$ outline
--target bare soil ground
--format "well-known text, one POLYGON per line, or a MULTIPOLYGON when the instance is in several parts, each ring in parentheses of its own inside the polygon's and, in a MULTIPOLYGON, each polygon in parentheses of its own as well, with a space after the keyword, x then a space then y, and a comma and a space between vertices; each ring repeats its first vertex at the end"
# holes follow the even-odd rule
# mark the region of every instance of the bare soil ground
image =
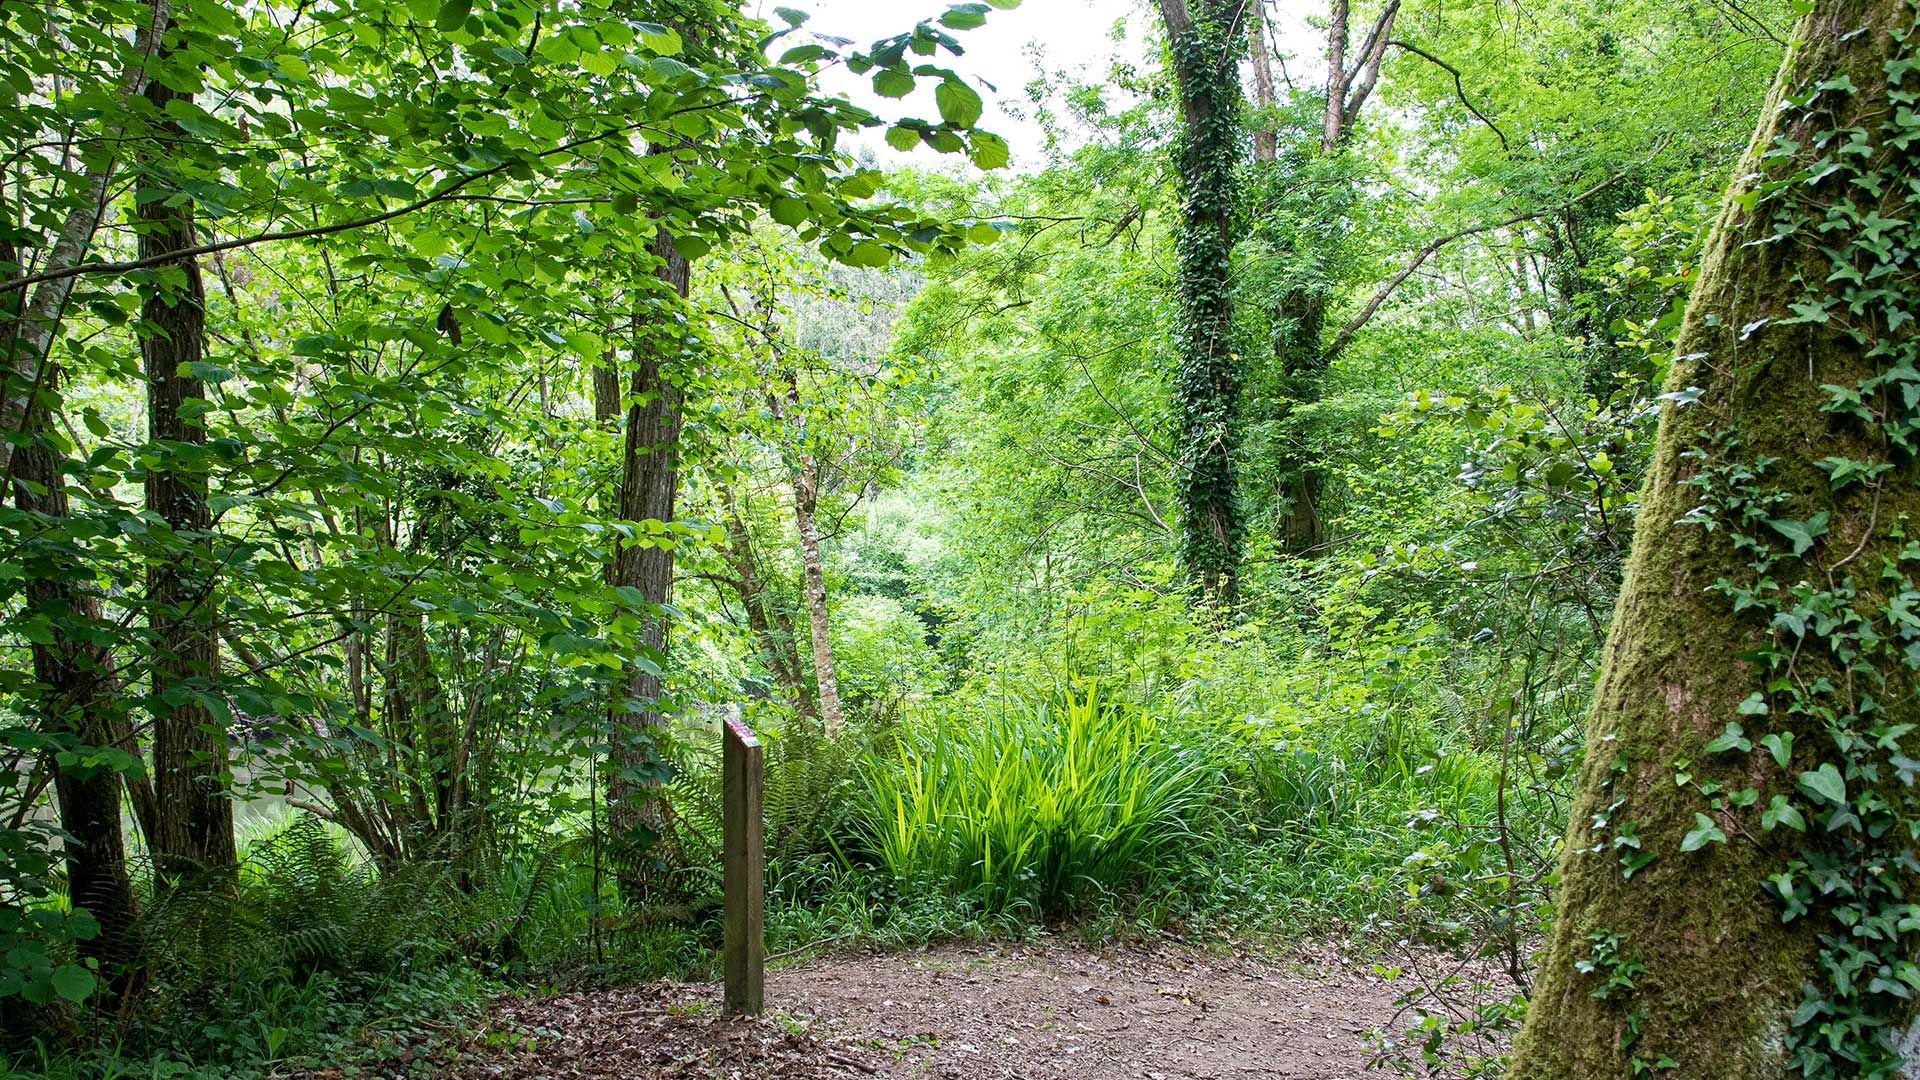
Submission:
POLYGON ((502 999, 482 1033, 450 1073, 458 1080, 569 1080, 672 1077, 820 1080, 864 1077, 1051 1080, 1240 1080, 1358 1080, 1367 1061, 1364 1033, 1392 1018, 1396 990, 1330 951, 1305 953, 1288 963, 1194 952, 1169 945, 1093 947, 1058 941, 1034 944, 945 946, 922 952, 830 957, 770 973, 767 1017, 752 1021, 720 1018, 716 985, 663 983, 635 989, 502 999))

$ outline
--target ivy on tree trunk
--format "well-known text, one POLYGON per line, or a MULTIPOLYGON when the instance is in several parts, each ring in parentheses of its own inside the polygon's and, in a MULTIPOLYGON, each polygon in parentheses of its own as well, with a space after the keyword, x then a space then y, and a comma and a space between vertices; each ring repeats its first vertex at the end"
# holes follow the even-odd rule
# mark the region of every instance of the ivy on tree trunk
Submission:
POLYGON ((1237 505, 1236 477, 1237 421, 1242 375, 1232 342, 1234 215, 1242 132, 1239 60, 1244 53, 1244 7, 1224 0, 1160 0, 1181 99, 1183 127, 1179 156, 1183 210, 1177 248, 1179 362, 1174 389, 1177 430, 1178 498, 1182 513, 1182 556, 1193 589, 1206 603, 1223 608, 1236 602, 1244 528, 1237 505))
POLYGON ((1514 1080, 1606 1080, 1643 1074, 1754 1080, 1888 1076, 1900 1067, 1892 1042, 1912 1014, 1912 829, 1920 819, 1912 736, 1920 647, 1913 531, 1920 509, 1913 454, 1920 425, 1920 347, 1911 313, 1916 236, 1908 201, 1920 178, 1914 8, 1905 0, 1820 0, 1803 22, 1710 238, 1679 337, 1633 547, 1590 720, 1587 749, 1559 872, 1554 931, 1513 1056, 1514 1080))

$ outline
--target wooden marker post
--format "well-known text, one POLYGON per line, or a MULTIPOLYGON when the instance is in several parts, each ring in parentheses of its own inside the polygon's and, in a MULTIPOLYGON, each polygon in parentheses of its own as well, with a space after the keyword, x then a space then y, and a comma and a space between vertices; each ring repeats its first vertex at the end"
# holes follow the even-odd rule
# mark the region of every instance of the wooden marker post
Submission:
POLYGON ((757 1015, 763 1010, 764 942, 763 750, 758 739, 738 717, 729 717, 723 724, 723 787, 724 1011, 731 1015, 757 1015))

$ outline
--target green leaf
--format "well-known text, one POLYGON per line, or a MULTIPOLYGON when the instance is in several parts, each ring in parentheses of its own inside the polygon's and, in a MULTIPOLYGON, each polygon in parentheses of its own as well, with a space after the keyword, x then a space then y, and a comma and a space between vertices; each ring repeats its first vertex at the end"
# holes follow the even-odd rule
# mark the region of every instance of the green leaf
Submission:
POLYGON ((915 129, 896 125, 888 129, 885 138, 889 145, 900 151, 909 151, 917 147, 921 141, 921 134, 915 129))
POLYGON ((1771 831, 1781 824, 1798 831, 1805 831, 1805 820, 1800 811, 1783 794, 1775 794, 1761 818, 1763 829, 1771 831))
POLYGON ((674 236, 673 241, 674 247, 681 255, 689 260, 695 260, 705 255, 711 250, 712 246, 709 241, 695 236, 674 236))
POLYGON ((440 6, 436 19, 436 27, 443 32, 451 32, 463 27, 472 10, 472 0, 447 0, 440 6))
POLYGON ((1765 715, 1770 711, 1764 693, 1756 691, 1743 700, 1737 707, 1737 712, 1743 716, 1765 715))
POLYGON ((1784 769, 1790 761, 1794 738, 1792 732, 1781 732, 1767 735, 1758 742, 1761 746, 1768 750, 1778 765, 1784 769))
POLYGON ((935 88, 935 99, 943 119, 949 123, 963 127, 970 127, 980 119, 983 109, 983 103, 978 93, 964 83, 956 79, 945 79, 935 88))
POLYGON ((810 215, 809 208, 803 200, 785 197, 773 199, 770 208, 770 212, 773 219, 780 224, 791 227, 796 227, 804 223, 810 215))
POLYGON ((1824 510, 1804 521, 1785 519, 1767 519, 1767 525, 1792 542, 1794 556, 1802 555, 1812 547, 1816 540, 1827 532, 1830 514, 1824 510))
POLYGON ((915 81, 912 75, 902 69, 884 68, 875 72, 872 81, 875 92, 885 98, 901 98, 912 92, 915 86, 915 81))
POLYGON ((842 260, 848 265, 856 267, 876 268, 888 265, 892 260, 892 254, 884 245, 871 241, 862 241, 853 245, 842 260))
POLYGON ((1003 167, 1010 161, 1010 155, 1008 145, 1004 139, 992 133, 983 131, 975 131, 970 134, 971 160, 979 169, 988 170, 1003 167))
POLYGON ((1831 762, 1820 766, 1818 770, 1802 772, 1798 778, 1798 785, 1803 789, 1836 805, 1846 805, 1846 786, 1844 778, 1838 769, 1831 762))
POLYGON ((69 963, 60 965, 51 974, 51 985, 55 992, 70 1002, 79 1003, 84 1001, 95 991, 96 979, 92 972, 81 966, 69 963))
POLYGON ((939 18, 940 24, 953 29, 971 29, 983 25, 986 20, 986 14, 990 9, 986 3, 962 3, 951 6, 939 18))
POLYGON ((1752 749, 1752 742, 1745 738, 1742 726, 1729 721, 1723 734, 1706 743, 1705 750, 1710 753, 1719 753, 1733 750, 1748 751, 1752 749))
POLYGON ((1680 850, 1684 853, 1696 851, 1710 843, 1724 843, 1727 839, 1723 830, 1707 814, 1696 812, 1696 827, 1683 837, 1680 850))

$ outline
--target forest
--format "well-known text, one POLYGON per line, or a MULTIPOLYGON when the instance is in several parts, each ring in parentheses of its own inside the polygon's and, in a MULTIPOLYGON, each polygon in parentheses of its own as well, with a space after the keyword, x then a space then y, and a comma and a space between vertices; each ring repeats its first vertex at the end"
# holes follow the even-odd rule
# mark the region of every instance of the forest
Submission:
POLYGON ((1167 1077, 1896 1080, 1920 1054, 1920 11, 1910 0, 1020 0, 800 9, 707 0, 0 0, 0 1074, 28 1077, 1167 1077), (720 1016, 722 727, 737 720, 764 744, 766 1016, 720 1016), (1019 43, 1048 25, 1099 52, 1076 63, 1019 43))

